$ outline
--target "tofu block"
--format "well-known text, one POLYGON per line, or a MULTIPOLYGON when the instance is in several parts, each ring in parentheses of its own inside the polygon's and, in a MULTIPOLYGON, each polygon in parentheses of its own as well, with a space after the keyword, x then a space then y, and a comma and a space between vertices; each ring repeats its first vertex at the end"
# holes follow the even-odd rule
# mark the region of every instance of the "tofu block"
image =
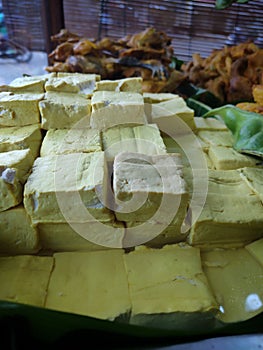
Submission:
POLYGON ((255 193, 259 196, 263 204, 263 168, 261 167, 244 167, 243 169, 239 169, 239 172, 241 177, 252 190, 255 193))
POLYGON ((147 124, 147 122, 144 111, 144 103, 142 95, 138 93, 126 92, 100 91, 95 91, 91 99, 91 104, 92 110, 90 122, 91 127, 96 129, 103 130, 112 127, 120 125, 130 124, 130 126, 138 124, 147 124))
POLYGON ((39 102, 39 108, 41 116, 41 127, 46 130, 51 129, 68 129, 73 127, 77 129, 89 128, 91 108, 90 100, 80 95, 73 93, 69 93, 59 92, 50 91, 45 94, 45 98, 39 102))
MULTIPOLYGON (((148 156, 134 153, 121 153, 115 157, 113 172, 113 188, 116 204, 115 215, 118 220, 127 222, 134 221, 149 221, 169 225, 175 225, 179 230, 185 217, 188 201, 188 195, 185 182, 182 176, 182 168, 179 154, 159 155, 148 156)), ((139 233, 143 236, 143 231, 139 233)))
POLYGON ((143 92, 143 94, 144 102, 150 104, 154 103, 158 103, 168 101, 177 98, 179 98, 179 95, 171 93, 157 93, 147 92, 143 92))
POLYGON ((0 153, 0 167, 2 176, 6 182, 12 184, 15 178, 24 185, 28 177, 32 167, 34 160, 34 158, 30 150, 31 149, 24 149, 22 150, 17 150, 6 152, 0 153))
POLYGON ((192 227, 188 239, 190 244, 205 247, 215 246, 220 247, 234 247, 241 246, 259 238, 263 237, 263 205, 259 198, 240 177, 238 171, 234 170, 223 171, 209 170, 209 177, 208 192, 206 202, 200 216, 192 227))
POLYGON ((158 154, 166 154, 166 149, 164 143, 159 130, 156 124, 147 124, 149 125, 129 126, 119 126, 108 129, 102 132, 102 142, 106 157, 107 161, 112 162, 117 154, 121 152, 136 152, 145 154, 149 155, 158 154))
POLYGON ((30 76, 25 76, 16 78, 9 83, 9 84, 4 86, 0 86, 0 91, 8 91, 16 93, 23 93, 27 92, 36 93, 43 93, 45 92, 44 85, 47 80, 53 75, 51 74, 46 74, 42 75, 30 76))
POLYGON ((251 243, 245 247, 254 258, 263 266, 263 238, 258 240, 257 240, 251 243))
POLYGON ((107 187, 108 183, 106 163, 105 161, 104 152, 95 152, 91 153, 75 153, 57 156, 55 155, 37 158, 35 162, 31 173, 25 186, 24 193, 24 204, 27 211, 33 221, 42 221, 44 217, 46 222, 81 222, 94 221, 98 220, 103 221, 107 220, 113 215, 106 207, 108 191, 107 187))
POLYGON ((11 254, 30 254, 37 253, 40 249, 38 233, 35 227, 32 226, 30 219, 27 214, 23 206, 21 205, 14 208, 0 212, 0 253, 8 255, 11 254))
POLYGON ((29 148, 34 158, 39 155, 40 146, 42 141, 42 135, 41 130, 39 124, 34 124, 26 126, 18 127, 10 127, 0 128, 0 152, 6 152, 16 150, 25 149, 29 148))
POLYGON ((50 275, 53 267, 53 258, 45 256, 23 255, 18 256, 0 257, 0 299, 40 307, 44 307, 50 275))
POLYGON ((0 200, 0 212, 4 211, 10 208, 14 207, 19 204, 22 203, 23 199, 23 187, 21 183, 17 178, 15 175, 15 169, 9 168, 6 169, 2 171, 0 166, 0 191, 1 195, 0 200))
POLYGON ((34 163, 34 158, 30 149, 24 149, 0 153, 0 193, 2 194, 0 198, 0 212, 16 206, 22 202, 23 198, 23 185, 27 179, 32 167, 33 161, 34 163))
POLYGON ((217 317, 222 321, 227 323, 243 321, 251 318, 263 311, 263 268, 249 253, 245 248, 238 249, 220 249, 202 252, 201 256, 203 264, 203 268, 218 303, 220 304, 220 312, 217 317))
POLYGON ((240 153, 236 151, 231 147, 217 146, 210 146, 208 150, 208 154, 210 159, 211 159, 213 166, 214 169, 219 170, 229 170, 241 168, 245 167, 254 166, 258 163, 258 160, 254 158, 240 153))
POLYGON ((210 146, 217 146, 232 147, 233 145, 233 137, 230 131, 228 130, 223 130, 219 131, 219 130, 214 131, 206 130, 202 130, 197 133, 197 134, 200 139, 210 146))
POLYGON ((78 252, 58 253, 54 254, 55 262, 55 267, 51 277, 46 300, 46 308, 58 310, 112 321, 118 318, 126 317, 127 318, 131 308, 126 274, 124 266, 123 257, 124 252, 120 249, 112 250, 92 252, 78 252), (76 290, 78 295, 76 296, 76 290))
POLYGON ((190 109, 187 105, 183 98, 179 97, 162 102, 156 103, 151 104, 151 110, 147 112, 147 117, 148 123, 154 123, 164 132, 177 133, 181 134, 189 131, 188 126, 191 130, 195 130, 194 115, 194 110, 190 109), (180 123, 181 119, 184 123, 180 123), (184 126, 186 123, 186 129, 184 126))
POLYGON ((79 153, 83 152, 84 153, 97 152, 102 151, 100 134, 98 130, 92 129, 51 129, 47 131, 47 132, 43 140, 40 151, 40 157, 57 154, 79 153))
POLYGON ((147 248, 142 246, 129 253, 124 255, 124 259, 127 273, 132 309, 130 323, 143 326, 158 328, 171 329, 175 328, 184 330, 193 327, 200 329, 213 327, 213 319, 218 310, 218 306, 211 291, 206 277, 202 269, 199 249, 182 244, 176 245, 168 245, 160 249, 155 249, 147 248))
POLYGON ((222 130, 227 131, 228 129, 226 125, 222 122, 214 118, 210 118, 194 117, 195 124, 196 126, 196 130, 197 132, 202 131, 220 131, 222 130))
POLYGON ((37 224, 37 228, 39 232, 40 240, 42 249, 45 250, 58 252, 73 251, 86 251, 101 250, 111 248, 123 247, 123 241, 125 232, 124 223, 115 222, 113 217, 112 221, 106 221, 99 225, 97 222, 75 223, 71 224, 58 222, 57 223, 39 222, 37 224))
POLYGON ((40 115, 38 107, 39 101, 44 98, 44 94, 36 93, 20 93, 4 92, 0 92, 0 127, 13 126, 22 126, 27 125, 36 124, 40 123, 40 115))
POLYGON ((45 85, 45 90, 48 92, 52 91, 57 92, 70 93, 81 94, 85 96, 90 97, 95 89, 96 83, 100 78, 97 74, 71 73, 67 73, 59 72, 54 76, 49 78, 45 85))
POLYGON ((110 91, 121 92, 119 91, 125 92, 129 92, 142 93, 142 78, 140 77, 129 77, 131 78, 127 78, 112 80, 102 80, 97 82, 96 85, 96 91, 110 91))
POLYGON ((179 225, 172 225, 162 224, 157 222, 151 221, 147 221, 147 225, 145 222, 129 221, 125 222, 126 230, 123 242, 123 247, 129 247, 137 245, 142 244, 148 247, 155 248, 161 248, 167 244, 173 244, 185 241, 188 235, 188 232, 181 232, 179 225))

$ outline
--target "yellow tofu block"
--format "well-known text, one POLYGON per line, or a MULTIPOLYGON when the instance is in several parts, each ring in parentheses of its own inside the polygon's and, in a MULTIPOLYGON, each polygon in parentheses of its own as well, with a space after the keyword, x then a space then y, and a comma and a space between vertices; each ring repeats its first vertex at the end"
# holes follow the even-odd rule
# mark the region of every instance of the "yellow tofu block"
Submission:
POLYGON ((121 92, 119 91, 125 92, 129 92, 142 93, 142 78, 140 77, 129 77, 131 78, 127 78, 112 80, 102 80, 97 82, 96 85, 96 91, 112 91, 121 92))
POLYGON ((211 291, 206 277, 202 269, 199 249, 182 244, 176 245, 168 245, 160 249, 153 249, 140 246, 134 251, 124 255, 124 259, 128 278, 129 288, 132 306, 132 310, 130 323, 139 325, 169 329, 189 329, 189 327, 195 327, 195 329, 202 329, 202 327, 213 327, 213 319, 218 309, 218 306, 211 291))
POLYGON ((59 72, 54 76, 50 77, 45 84, 45 91, 51 92, 49 91, 69 93, 82 94, 85 96, 90 97, 94 91, 96 86, 96 82, 101 79, 98 75, 94 74, 72 73, 67 73, 59 72))
POLYGON ((125 224, 112 221, 107 221, 100 223, 96 222, 76 223, 70 223, 72 224, 58 222, 56 223, 41 222, 37 223, 37 228, 39 232, 40 240, 42 249, 45 250, 60 252, 71 251, 86 251, 101 250, 109 248, 117 248, 123 247, 123 241, 125 232, 124 225, 125 224))
POLYGON ((111 127, 123 125, 127 125, 127 124, 131 126, 136 125, 147 124, 146 117, 144 111, 144 103, 143 99, 142 94, 130 92, 97 91, 93 95, 91 99, 92 112, 90 122, 91 127, 96 129, 103 130, 107 129, 111 127))
POLYGON ((8 85, 4 86, 0 86, 0 91, 8 91, 16 93, 22 93, 28 92, 35 93, 43 93, 45 92, 44 85, 47 80, 53 75, 51 74, 46 74, 42 75, 30 76, 25 76, 16 78, 9 83, 8 85))
POLYGON ((32 125, 25 126, 19 127, 10 127, 0 128, 0 152, 6 152, 16 150, 25 149, 29 148, 34 158, 39 155, 39 151, 42 140, 42 135, 41 130, 39 124, 34 124, 32 125))
POLYGON ((195 130, 194 115, 194 110, 190 109, 187 105, 183 98, 178 97, 163 102, 155 103, 151 104, 151 112, 148 111, 147 114, 148 123, 156 123, 161 131, 166 133, 173 134, 183 134, 189 132, 189 127, 191 130, 195 130))
POLYGON ((39 101, 44 98, 44 94, 30 93, 20 93, 4 92, 0 92, 0 127, 11 126, 21 126, 35 124, 40 124, 40 116, 38 107, 39 101))
POLYGON ((247 185, 241 178, 236 170, 223 171, 209 170, 209 176, 208 193, 205 204, 200 216, 192 227, 188 239, 190 244, 204 247, 215 246, 222 247, 241 246, 250 242, 263 236, 263 205, 259 198, 247 185))
POLYGON ((226 125, 222 122, 214 118, 210 118, 194 117, 195 124, 196 126, 196 130, 197 132, 202 131, 219 131, 223 130, 227 131, 228 129, 226 125))
POLYGON ((0 171, 1 176, 0 177, 0 191, 1 195, 0 200, 0 212, 8 209, 14 207, 19 204, 22 203, 23 199, 23 187, 21 183, 15 176, 15 169, 12 169, 8 168, 3 171, 0 171))
POLYGON ((25 183, 28 177, 32 167, 34 160, 33 156, 30 149, 24 149, 20 150, 16 150, 7 152, 0 153, 0 167, 2 174, 1 176, 5 179, 5 181, 12 184, 15 178, 23 184, 25 183))
POLYGON ((98 130, 92 129, 51 129, 47 131, 47 132, 43 140, 40 151, 40 157, 57 154, 79 153, 83 152, 84 153, 97 152, 102 151, 100 134, 98 130))
POLYGON ((222 321, 229 323, 243 321, 251 318, 263 311, 263 268, 249 253, 245 248, 238 249, 221 249, 202 252, 201 256, 203 264, 204 271, 208 279, 209 283, 220 306, 220 312, 217 317, 222 321))
POLYGON ((182 168, 180 155, 176 154, 157 155, 149 156, 144 154, 124 152, 116 155, 113 168, 113 189, 116 203, 115 216, 120 221, 138 221, 142 222, 150 219, 150 221, 176 225, 179 229, 185 217, 188 201, 188 195, 185 182, 182 176, 182 168))
POLYGON ((147 124, 149 125, 129 126, 119 126, 112 128, 106 130, 102 132, 102 142, 106 157, 107 161, 113 161, 116 155, 121 152, 136 152, 145 154, 149 155, 158 154, 166 154, 166 149, 164 143, 159 130, 156 124, 147 124))
POLYGON ((210 159, 211 159, 213 166, 214 169, 219 170, 229 170, 252 166, 252 167, 256 165, 258 161, 254 158, 246 155, 244 155, 236 151, 231 147, 217 146, 210 146, 208 149, 208 154, 210 159))
POLYGON ((30 254, 37 253, 40 249, 38 233, 35 227, 32 226, 30 219, 27 214, 23 206, 21 205, 2 212, 0 212, 0 252, 6 255, 13 254, 30 254))
POLYGON ((259 196, 262 202, 263 202, 263 168, 261 167, 256 167, 258 168, 252 167, 246 167, 244 168, 239 170, 240 175, 242 178, 252 190, 255 193, 259 196))
POLYGON ((205 150, 201 146, 203 145, 201 140, 196 136, 195 138, 196 140, 196 144, 191 144, 191 141, 187 142, 187 147, 183 148, 178 144, 176 136, 175 138, 168 136, 162 136, 166 149, 167 153, 177 153, 181 154, 182 162, 183 166, 184 164, 184 169, 191 166, 190 163, 194 161, 195 162, 197 161, 195 152, 198 152, 199 157, 202 156, 204 162, 203 167, 211 169, 213 165, 205 150), (199 146, 198 150, 197 146, 199 146))
POLYGON ((257 240, 251 243, 245 247, 254 258, 263 266, 263 238, 258 240, 257 240))
POLYGON ((107 187, 108 185, 107 170, 104 152, 94 152, 90 153, 74 153, 56 156, 54 155, 36 158, 32 171, 25 186, 24 193, 24 204, 27 211, 33 221, 42 221, 44 217, 46 222, 84 222, 98 220, 107 220, 112 214, 106 207, 108 191, 107 187))
POLYGON ((150 104, 154 103, 158 103, 174 99, 179 98, 179 95, 171 93, 159 93, 143 92, 143 94, 144 102, 150 104))
POLYGON ((181 232, 179 225, 172 225, 162 224, 158 222, 151 221, 143 222, 133 221, 129 221, 125 223, 126 229, 125 236, 123 242, 123 247, 130 247, 140 245, 142 244, 148 247, 155 248, 161 248, 167 244, 172 244, 181 242, 186 241, 187 236, 189 232, 181 232))
POLYGON ((53 258, 45 256, 23 255, 18 256, 0 257, 0 299, 3 300, 41 307, 44 307, 50 275, 53 267, 53 258))
POLYGON ((217 146, 232 147, 233 145, 233 137, 230 131, 228 130, 202 130, 197 133, 198 137, 208 145, 211 146, 217 146))
POLYGON ((124 252, 120 249, 112 250, 92 252, 80 252, 58 253, 54 254, 55 262, 55 267, 51 277, 46 300, 46 308, 58 310, 112 321, 120 317, 127 317, 131 307, 128 289, 128 284, 123 259, 124 252))
POLYGON ((74 93, 70 93, 58 92, 50 91, 45 94, 45 98, 39 102, 39 108, 41 116, 41 127, 46 130, 51 129, 65 129, 74 128, 78 129, 89 128, 91 109, 90 100, 80 95, 74 93))

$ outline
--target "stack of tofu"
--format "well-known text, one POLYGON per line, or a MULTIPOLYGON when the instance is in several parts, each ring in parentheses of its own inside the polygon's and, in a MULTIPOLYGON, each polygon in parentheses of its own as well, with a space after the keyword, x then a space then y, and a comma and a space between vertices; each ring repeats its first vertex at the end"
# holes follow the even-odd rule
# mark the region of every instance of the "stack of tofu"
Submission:
POLYGON ((263 248, 263 169, 254 158, 236 153, 232 147, 232 136, 223 124, 214 119, 198 119, 180 96, 168 93, 142 93, 142 78, 135 78, 107 81, 94 74, 52 73, 46 75, 17 78, 7 86, 0 87, 0 184, 1 188, 0 213, 0 299, 13 301, 110 320, 116 320, 153 327, 184 329, 188 327, 213 328, 216 321, 233 322, 250 318, 263 310, 263 261, 261 257, 263 248))

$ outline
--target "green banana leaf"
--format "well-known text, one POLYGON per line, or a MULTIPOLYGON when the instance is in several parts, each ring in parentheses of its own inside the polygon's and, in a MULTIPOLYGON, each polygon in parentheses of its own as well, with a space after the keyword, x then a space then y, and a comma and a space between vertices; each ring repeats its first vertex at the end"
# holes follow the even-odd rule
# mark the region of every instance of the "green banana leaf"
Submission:
POLYGON ((186 100, 190 98, 193 100, 195 100, 205 104, 211 107, 211 108, 215 108, 220 106, 223 104, 222 103, 214 94, 207 90, 199 87, 197 87, 191 83, 187 81, 183 81, 176 89, 179 94, 184 97, 185 101, 186 100))
POLYGON ((194 110, 196 118, 197 117, 199 117, 203 115, 211 110, 212 110, 212 108, 201 102, 192 98, 189 98, 185 100, 185 101, 188 107, 194 110))
POLYGON ((250 0, 216 0, 215 7, 220 10, 223 9, 230 7, 233 3, 239 3, 241 4, 246 3, 250 0))
MULTIPOLYGON (((34 340, 35 349, 39 349, 37 343, 64 345, 69 345, 71 342, 76 345, 76 341, 80 342, 83 341, 87 344, 95 340, 97 346, 104 341, 108 344, 107 348, 113 345, 115 349, 122 344, 127 349, 127 344, 155 344, 177 343, 197 340, 220 336, 248 334, 255 334, 263 332, 263 313, 245 321, 234 323, 225 324, 219 321, 215 322, 215 328, 209 331, 206 329, 198 332, 194 329, 186 329, 184 332, 176 329, 170 330, 142 327, 118 322, 100 320, 90 317, 36 307, 22 304, 4 301, 0 301, 0 323, 2 335, 0 344, 3 346, 4 340, 13 343, 18 339, 24 341, 34 340)), ((16 350, 16 346, 11 348, 16 350)))
POLYGON ((257 113, 245 111, 233 105, 226 105, 209 111, 202 115, 203 118, 210 117, 214 117, 224 122, 225 124, 232 133, 234 137, 234 141, 233 148, 239 152, 248 154, 256 156, 263 158, 263 116, 257 113))

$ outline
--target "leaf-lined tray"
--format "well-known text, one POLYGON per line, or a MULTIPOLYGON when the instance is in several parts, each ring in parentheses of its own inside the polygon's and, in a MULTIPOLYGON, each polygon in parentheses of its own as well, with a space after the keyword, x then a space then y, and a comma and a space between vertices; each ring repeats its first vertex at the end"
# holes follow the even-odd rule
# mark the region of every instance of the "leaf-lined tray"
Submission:
POLYGON ((37 342, 43 342, 46 344, 66 344, 78 340, 78 342, 85 340, 87 344, 94 340, 98 344, 106 343, 109 345, 120 344, 126 345, 138 342, 141 344, 160 343, 174 342, 179 343, 187 341, 193 341, 207 338, 230 335, 253 334, 257 334, 263 332, 263 313, 245 321, 234 323, 225 324, 219 321, 215 321, 215 328, 208 332, 206 329, 197 332, 196 329, 192 329, 178 330, 176 326, 171 330, 144 327, 126 324, 124 323, 100 320, 91 317, 68 313, 16 303, 4 301, 0 301, 0 322, 2 333, 2 344, 4 339, 9 339, 12 341, 13 337, 26 340, 32 338, 37 342))

